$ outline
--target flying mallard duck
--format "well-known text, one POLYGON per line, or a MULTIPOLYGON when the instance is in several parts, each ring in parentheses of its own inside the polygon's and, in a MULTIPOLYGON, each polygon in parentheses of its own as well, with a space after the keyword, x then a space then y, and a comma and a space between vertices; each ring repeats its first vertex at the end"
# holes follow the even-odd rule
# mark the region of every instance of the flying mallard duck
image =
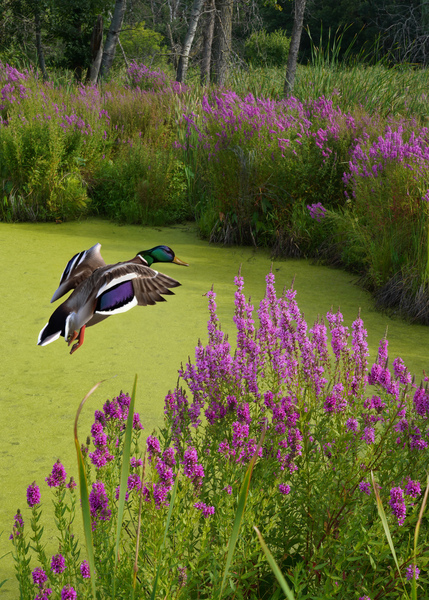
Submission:
POLYGON ((68 263, 61 277, 60 283, 51 300, 51 304, 70 290, 74 289, 71 295, 54 311, 46 325, 39 334, 38 345, 44 346, 63 336, 69 346, 77 339, 77 343, 73 345, 70 354, 74 352, 83 344, 85 328, 96 324, 112 315, 127 311, 137 305, 145 306, 166 300, 161 295, 175 295, 168 289, 181 285, 178 281, 151 268, 152 264, 158 262, 173 262, 180 265, 189 265, 177 258, 171 248, 164 246, 157 246, 149 250, 139 252, 132 260, 107 266, 100 253, 101 244, 96 244, 88 250, 76 254, 68 263))

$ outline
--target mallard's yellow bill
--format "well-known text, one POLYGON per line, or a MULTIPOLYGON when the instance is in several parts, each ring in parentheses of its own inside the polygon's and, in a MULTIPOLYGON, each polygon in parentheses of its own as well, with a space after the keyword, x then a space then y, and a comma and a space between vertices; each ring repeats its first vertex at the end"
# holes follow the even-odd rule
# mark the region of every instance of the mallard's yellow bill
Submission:
POLYGON ((185 266, 189 266, 189 264, 184 262, 181 260, 176 256, 175 256, 172 262, 176 263, 177 264, 185 266))

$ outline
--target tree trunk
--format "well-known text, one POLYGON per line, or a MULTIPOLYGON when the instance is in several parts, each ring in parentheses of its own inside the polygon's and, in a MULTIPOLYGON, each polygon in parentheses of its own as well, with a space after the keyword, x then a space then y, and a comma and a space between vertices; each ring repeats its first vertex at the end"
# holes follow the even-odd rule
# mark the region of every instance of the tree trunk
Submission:
POLYGON ((176 80, 177 82, 184 83, 188 66, 190 50, 194 39, 196 30, 201 13, 201 10, 205 0, 194 0, 192 5, 189 26, 183 45, 181 54, 179 60, 177 71, 176 80))
POLYGON ((113 63, 120 32, 121 30, 126 8, 126 0, 116 0, 114 13, 104 47, 100 71, 100 75, 102 78, 107 76, 110 69, 113 63))
POLYGON ((171 52, 171 58, 175 69, 177 72, 178 66, 178 60, 179 62, 178 56, 180 52, 180 46, 174 42, 174 41, 170 25, 168 22, 167 27, 167 32, 169 37, 171 52))
POLYGON ((215 24, 214 43, 214 59, 213 63, 214 71, 213 76, 216 83, 221 86, 225 84, 228 72, 229 64, 229 59, 231 50, 232 28, 233 4, 233 0, 219 0, 217 7, 217 11, 215 24))
POLYGON ((201 63, 201 76, 200 74, 201 85, 208 85, 210 78, 210 69, 212 49, 215 20, 215 0, 206 0, 206 8, 208 9, 206 13, 203 25, 203 55, 201 63))
POLYGON ((97 81, 101 63, 103 51, 103 20, 101 15, 98 15, 92 33, 90 46, 91 48, 91 64, 88 70, 87 77, 87 81, 95 85, 97 81))
POLYGON ((297 62, 303 23, 306 0, 295 0, 295 9, 294 20, 290 45, 284 89, 284 95, 289 96, 293 90, 297 65, 297 62))
POLYGON ((43 80, 47 82, 48 78, 45 62, 43 49, 41 41, 41 25, 39 8, 36 1, 34 14, 35 22, 36 46, 37 53, 39 65, 42 73, 43 80))

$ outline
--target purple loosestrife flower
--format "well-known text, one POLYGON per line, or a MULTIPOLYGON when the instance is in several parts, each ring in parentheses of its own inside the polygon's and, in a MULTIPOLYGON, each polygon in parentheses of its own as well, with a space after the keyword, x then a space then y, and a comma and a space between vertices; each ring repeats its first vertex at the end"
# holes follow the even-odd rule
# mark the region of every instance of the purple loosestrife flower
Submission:
POLYGON ((290 493, 291 489, 289 485, 287 484, 279 484, 279 489, 280 493, 284 495, 288 495, 290 493))
POLYGON ((353 418, 349 418, 346 422, 346 428, 348 431, 357 432, 359 428, 358 422, 357 419, 353 418))
POLYGON ((35 596, 35 600, 49 600, 49 596, 52 594, 52 590, 51 588, 48 588, 44 589, 40 589, 39 593, 35 596))
POLYGON ((179 587, 183 587, 186 585, 187 579, 187 571, 186 567, 178 567, 178 581, 179 587))
POLYGON ((143 430, 144 428, 141 423, 139 413, 136 413, 136 411, 133 415, 133 429, 136 430, 143 430))
POLYGON ((371 494, 371 487, 370 483, 362 481, 361 481, 358 486, 358 487, 361 492, 366 494, 369 495, 371 494))
POLYGON ((398 519, 398 523, 401 527, 405 521, 406 513, 406 507, 403 496, 403 491, 400 487, 396 487, 391 489, 390 494, 390 499, 389 503, 391 507, 393 515, 398 519))
POLYGON ((207 518, 215 513, 215 507, 213 506, 209 506, 202 502, 199 502, 194 504, 194 506, 197 510, 201 510, 204 518, 207 518))
POLYGON ((107 446, 105 447, 97 447, 95 451, 88 454, 93 465, 95 465, 98 470, 114 459, 114 457, 108 450, 107 446))
POLYGON ((130 460, 130 468, 137 468, 142 466, 143 464, 143 463, 142 459, 138 459, 134 457, 131 457, 130 460))
POLYGON ((32 576, 34 584, 39 586, 42 589, 43 585, 47 580, 47 575, 43 569, 39 567, 38 567, 32 572, 32 576))
POLYGON ((421 493, 421 486, 419 481, 415 481, 411 480, 406 484, 405 490, 405 494, 413 498, 414 499, 418 497, 421 493))
POLYGON ((80 568, 80 569, 82 577, 87 579, 90 578, 90 568, 88 562, 85 560, 81 563, 80 568))
POLYGON ((366 427, 364 430, 363 435, 361 438, 365 443, 369 445, 375 442, 375 432, 374 428, 370 427, 366 427))
POLYGON ((393 362, 393 366, 395 377, 403 384, 411 383, 412 379, 411 375, 408 370, 403 361, 401 357, 396 357, 393 362))
POLYGON ((146 441, 147 448, 149 460, 151 461, 154 454, 160 454, 161 449, 160 447, 160 443, 159 441, 155 436, 149 435, 146 441))
POLYGON ((138 474, 132 474, 128 476, 127 486, 129 491, 136 490, 138 490, 137 491, 141 489, 142 483, 140 478, 138 474))
POLYGON ((321 220, 325 217, 326 209, 319 201, 318 203, 314 203, 310 205, 307 205, 307 208, 310 214, 311 218, 316 220, 317 222, 321 222, 321 220))
POLYGON ((50 475, 45 479, 49 487, 59 487, 65 485, 67 476, 66 472, 64 467, 58 459, 56 463, 54 463, 52 471, 50 475))
POLYGON ((419 579, 420 570, 416 565, 410 564, 406 570, 406 579, 409 581, 415 578, 416 580, 419 579))
POLYGON ((61 600, 76 600, 77 598, 77 593, 72 586, 66 585, 61 591, 61 600))
POLYGON ((159 509, 164 505, 169 505, 166 501, 170 488, 166 486, 162 484, 153 484, 153 494, 156 508, 159 509))
POLYGON ((176 465, 175 452, 174 448, 169 447, 163 452, 162 457, 164 463, 170 467, 172 467, 176 465))
POLYGON ((66 568, 65 561, 64 557, 60 554, 59 554, 52 556, 51 565, 51 569, 54 573, 59 574, 63 573, 64 572, 66 568))
POLYGON ((29 507, 31 508, 35 506, 40 503, 41 497, 40 490, 38 486, 37 486, 35 482, 32 483, 32 484, 28 486, 27 491, 27 502, 29 507))
POLYGON ((419 387, 416 391, 413 398, 414 408, 417 414, 425 418, 429 413, 429 394, 423 387, 419 387))
POLYGON ((14 518, 14 521, 13 530, 9 538, 10 539, 12 540, 17 536, 21 535, 23 531, 24 526, 24 522, 21 514, 19 508, 14 518))
POLYGON ((96 481, 93 485, 89 497, 90 510, 93 521, 93 526, 94 528, 96 523, 97 519, 107 521, 111 518, 111 511, 108 507, 108 498, 102 481, 96 481))

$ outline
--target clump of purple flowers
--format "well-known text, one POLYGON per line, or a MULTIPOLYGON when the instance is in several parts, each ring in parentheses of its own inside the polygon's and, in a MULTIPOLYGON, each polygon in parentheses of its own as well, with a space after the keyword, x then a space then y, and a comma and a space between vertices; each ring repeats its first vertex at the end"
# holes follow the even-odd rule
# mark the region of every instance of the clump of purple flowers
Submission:
POLYGON ((326 208, 319 202, 318 203, 314 203, 310 205, 307 205, 307 208, 312 219, 314 219, 318 222, 321 222, 322 220, 325 216, 326 212, 326 208))
POLYGON ((67 475, 64 467, 61 463, 59 459, 54 463, 52 471, 50 475, 46 479, 46 483, 47 481, 49 487, 56 487, 65 486, 66 482, 67 475))
POLYGON ((65 559, 61 554, 57 554, 52 557, 51 562, 51 569, 54 573, 59 574, 63 573, 64 572, 66 568, 65 559))
MULTIPOLYGON (((186 585, 192 595, 195 590, 194 568, 204 574, 208 564, 199 562, 201 555, 224 559, 225 531, 234 520, 245 476, 253 468, 240 531, 240 545, 249 549, 254 542, 253 523, 259 523, 279 560, 283 556, 285 535, 294 540, 293 558, 307 563, 309 592, 317 592, 326 574, 313 567, 327 556, 333 565, 344 559, 342 549, 349 539, 356 539, 357 557, 371 573, 374 568, 360 547, 371 547, 380 527, 374 520, 375 501, 368 479, 372 470, 385 503, 390 490, 390 510, 400 526, 397 533, 408 539, 422 491, 428 424, 424 386, 416 387, 401 360, 396 360, 390 373, 387 338, 381 339, 375 364, 368 368, 367 332, 359 315, 349 330, 340 311, 331 310, 310 329, 296 301, 296 291, 291 287, 278 294, 273 272, 266 277, 266 293, 257 310, 245 297, 243 276, 235 277, 235 349, 220 327, 214 289, 207 294, 209 309, 207 343, 198 342, 194 358, 181 367, 179 385, 165 397, 165 427, 147 437, 145 446, 139 442, 139 419, 134 419, 126 492, 127 532, 144 531, 150 540, 136 560, 143 573, 151 547, 158 539, 151 532, 165 530, 165 519, 172 517, 171 539, 162 552, 174 552, 174 564, 178 565, 177 548, 186 547, 190 537, 195 541, 183 556, 187 567, 177 567, 177 576, 172 578, 176 591, 186 585), (371 524, 362 531, 362 519, 371 524)), ((91 487, 89 498, 94 540, 101 558, 95 565, 98 585, 104 580, 102 552, 115 552, 110 545, 120 493, 119 483, 130 398, 122 393, 98 410, 83 452, 91 487), (92 442, 96 452, 88 452, 92 442)), ((63 518, 61 544, 50 563, 41 546, 33 546, 42 566, 27 574, 39 591, 38 600, 48 598, 47 581, 54 581, 64 600, 76 600, 76 577, 80 585, 91 586, 88 562, 78 562, 73 552, 75 542, 70 523, 63 518), (59 576, 66 572, 66 584, 59 576)), ((76 502, 72 481, 67 487, 65 469, 58 460, 45 482, 54 489, 56 516, 61 523, 67 497, 76 502)), ((38 540, 36 518, 39 514, 40 491, 34 482, 27 488, 27 502, 32 511, 31 529, 38 540)), ((11 538, 21 561, 26 547, 23 518, 18 510, 11 538)), ((261 558, 254 549, 250 557, 240 551, 234 559, 234 573, 250 572, 261 558)), ((357 579, 345 573, 338 585, 350 597, 358 589, 371 591, 369 580, 357 579)), ((122 569, 134 569, 134 554, 130 559, 128 536, 121 551, 122 569)), ((381 558, 377 576, 388 585, 392 574, 381 558)), ((408 566, 407 580, 420 575, 416 566, 408 566)), ((243 593, 253 584, 251 576, 240 581, 243 593)), ((404 553, 405 542, 397 551, 404 553)))
POLYGON ((27 502, 29 507, 31 508, 39 504, 41 499, 40 488, 33 482, 27 489, 27 502))
POLYGON ((409 581, 413 579, 419 579, 420 570, 416 565, 410 564, 406 570, 406 579, 409 581))
POLYGON ((202 511, 203 517, 207 518, 215 513, 215 507, 206 505, 204 502, 199 502, 194 504, 194 507, 198 510, 202 511))
POLYGON ((401 487, 396 487, 391 489, 390 494, 390 499, 389 503, 391 507, 393 515, 398 519, 398 525, 403 525, 406 515, 406 507, 405 502, 403 496, 403 491, 401 487))
POLYGON ((90 510, 93 522, 93 529, 95 529, 98 520, 107 521, 111 518, 111 511, 108 505, 109 501, 106 492, 104 484, 102 481, 96 481, 93 485, 89 497, 90 510))

